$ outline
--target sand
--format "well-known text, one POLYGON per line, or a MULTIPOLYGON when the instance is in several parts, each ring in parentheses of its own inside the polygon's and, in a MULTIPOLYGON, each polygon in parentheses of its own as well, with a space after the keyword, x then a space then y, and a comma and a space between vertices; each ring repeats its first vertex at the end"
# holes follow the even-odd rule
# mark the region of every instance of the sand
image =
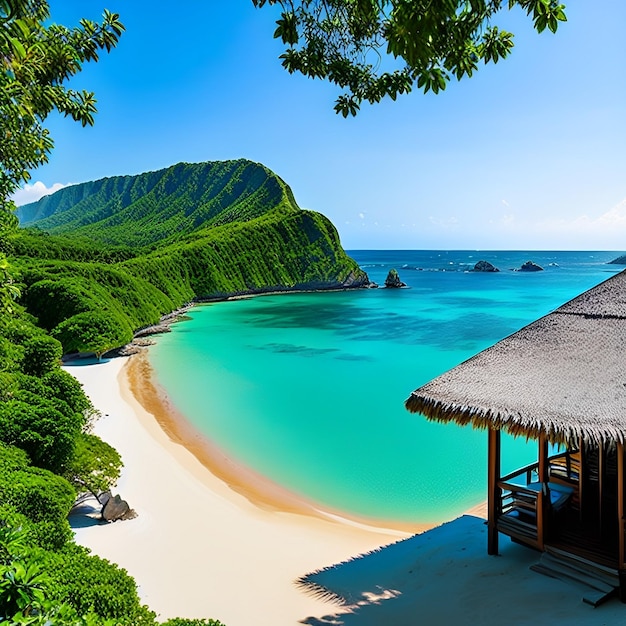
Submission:
POLYGON ((67 369, 80 381, 102 415, 94 431, 118 449, 126 466, 116 489, 138 513, 137 519, 105 525, 89 524, 88 518, 74 518, 76 541, 123 567, 137 580, 140 596, 161 617, 214 617, 229 626, 289 626, 297 624, 348 626, 397 626, 449 624, 479 624, 486 625, 544 623, 592 625, 624 623, 626 608, 615 598, 595 609, 582 602, 582 590, 574 585, 542 576, 528 569, 539 555, 501 538, 501 557, 487 557, 483 505, 479 505, 468 515, 417 535, 398 529, 378 527, 322 511, 232 464, 220 451, 194 439, 193 434, 176 420, 168 420, 156 390, 148 386, 136 356, 130 378, 125 358, 91 365, 67 365, 67 369), (151 411, 147 412, 131 392, 131 386, 151 411))
MULTIPOLYGON (((118 450, 122 456, 125 466, 116 490, 138 514, 137 519, 105 525, 88 525, 75 529, 76 541, 124 568, 137 580, 141 599, 161 617, 212 617, 232 626, 297 624, 304 619, 329 613, 328 603, 298 589, 294 581, 310 572, 406 537, 407 533, 399 530, 375 528, 329 515, 327 519, 297 502, 289 507, 283 494, 274 498, 251 485, 244 496, 213 474, 186 448, 171 439, 130 393, 124 358, 90 365, 69 365, 65 368, 82 383, 86 392, 103 415, 96 423, 95 432, 118 450), (256 490, 259 501, 252 503, 249 498, 256 490)), ((231 475, 239 473, 231 467, 231 475)))

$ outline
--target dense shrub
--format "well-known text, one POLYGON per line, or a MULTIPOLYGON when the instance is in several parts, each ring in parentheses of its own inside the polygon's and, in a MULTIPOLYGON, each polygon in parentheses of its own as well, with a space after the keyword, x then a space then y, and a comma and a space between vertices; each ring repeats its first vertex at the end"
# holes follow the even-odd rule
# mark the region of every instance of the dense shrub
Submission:
POLYGON ((53 553, 41 551, 34 553, 49 579, 48 590, 48 597, 70 604, 80 615, 90 611, 103 618, 124 619, 123 623, 135 626, 153 625, 155 615, 139 602, 135 580, 123 569, 103 559, 91 555, 83 548, 72 543, 62 551, 53 553))
POLYGON ((30 312, 37 317, 39 326, 50 331, 62 321, 78 313, 91 309, 91 299, 88 288, 78 278, 62 278, 40 280, 29 286, 24 295, 25 304, 30 312))
POLYGON ((54 370, 56 365, 60 363, 63 352, 61 343, 55 339, 47 335, 40 335, 26 340, 23 345, 24 350, 22 370, 27 374, 37 376, 42 376, 54 370))
POLYGON ((72 534, 67 520, 67 516, 75 498, 75 491, 66 480, 48 471, 29 466, 28 458, 23 451, 11 446, 0 445, 0 527, 7 524, 24 529, 30 545, 52 550, 62 548, 71 538, 72 534))
POLYGON ((76 438, 81 429, 81 423, 78 416, 63 414, 55 408, 53 402, 26 391, 19 391, 21 400, 11 399, 0 404, 0 441, 6 444, 17 446, 27 452, 34 465, 54 471, 61 471, 73 452, 76 438))
POLYGON ((60 341, 66 353, 79 352, 94 352, 98 358, 107 351, 125 344, 131 340, 133 335, 132 330, 123 320, 116 319, 108 313, 92 311, 75 315, 59 324, 52 332, 54 337, 60 341))

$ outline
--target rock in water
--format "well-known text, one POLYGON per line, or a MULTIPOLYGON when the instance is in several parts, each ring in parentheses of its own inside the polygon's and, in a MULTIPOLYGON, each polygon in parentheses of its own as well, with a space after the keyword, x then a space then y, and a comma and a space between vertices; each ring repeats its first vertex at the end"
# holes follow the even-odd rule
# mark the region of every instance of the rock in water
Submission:
POLYGON ((396 269, 392 268, 389 272, 385 281, 385 288, 397 288, 406 287, 406 283, 402 282, 396 269))
POLYGON ((489 262, 484 260, 480 260, 474 265, 473 271, 478 272, 499 272, 499 269, 489 262))
POLYGON ((540 266, 531 261, 526 261, 521 267, 519 271, 531 272, 542 271, 544 269, 540 266))

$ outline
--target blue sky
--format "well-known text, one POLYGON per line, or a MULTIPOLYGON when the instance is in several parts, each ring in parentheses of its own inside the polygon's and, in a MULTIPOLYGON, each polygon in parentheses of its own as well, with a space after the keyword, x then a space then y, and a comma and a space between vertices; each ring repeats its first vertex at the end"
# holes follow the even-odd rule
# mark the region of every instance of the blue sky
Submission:
POLYGON ((179 12, 171 2, 136 0, 52 0, 53 20, 73 26, 81 16, 97 19, 104 7, 120 13, 127 29, 117 49, 87 67, 71 86, 96 91, 99 111, 95 127, 85 129, 65 118, 51 117, 48 125, 57 144, 48 164, 33 172, 32 185, 16 198, 28 202, 44 189, 120 174, 133 174, 162 168, 181 161, 194 162, 245 157, 265 164, 290 184, 300 207, 322 212, 334 222, 346 249, 555 249, 626 250, 626 37, 626 3, 622 0, 577 0, 567 5, 568 22, 555 34, 536 34, 522 11, 505 12, 498 24, 514 31, 516 47, 509 60, 481 68, 474 78, 453 84, 437 96, 418 93, 372 106, 366 104, 356 119, 346 119, 333 113, 336 87, 285 72, 277 58, 283 49, 273 38, 275 9, 254 9, 251 0, 191 0, 179 12))

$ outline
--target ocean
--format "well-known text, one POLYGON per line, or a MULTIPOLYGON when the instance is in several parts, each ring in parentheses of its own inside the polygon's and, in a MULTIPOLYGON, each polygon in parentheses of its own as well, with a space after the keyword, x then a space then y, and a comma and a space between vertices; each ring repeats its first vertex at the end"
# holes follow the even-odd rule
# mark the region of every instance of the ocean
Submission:
MULTIPOLYGON (((412 390, 621 270, 621 266, 607 265, 619 252, 353 251, 347 252, 381 287, 390 268, 395 268, 408 288, 272 295, 200 305, 190 311, 188 320, 174 325, 148 352, 158 382, 166 391, 170 400, 198 431, 215 443, 231 458, 324 508, 382 522, 433 524, 450 519, 486 499, 486 432, 449 424, 436 424, 406 411, 402 405, 412 390), (478 260, 488 260, 501 270, 497 274, 469 272, 478 260), (545 271, 528 273, 513 270, 530 259, 545 271)), ((508 437, 503 442, 502 465, 506 472, 536 459, 536 446, 508 437)))

